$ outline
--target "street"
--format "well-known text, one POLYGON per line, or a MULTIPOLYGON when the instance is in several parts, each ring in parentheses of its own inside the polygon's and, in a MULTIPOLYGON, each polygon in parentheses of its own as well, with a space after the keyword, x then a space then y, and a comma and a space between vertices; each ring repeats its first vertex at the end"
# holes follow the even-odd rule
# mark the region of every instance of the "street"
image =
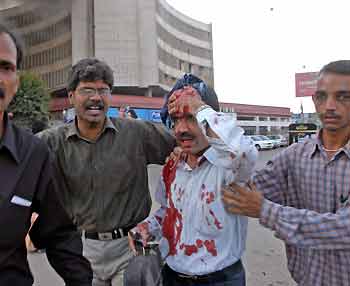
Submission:
MULTIPOLYGON (((248 232, 247 249, 243 260, 245 265, 247 277, 247 286, 276 286, 274 285, 291 286, 296 285, 292 280, 286 266, 286 261, 283 243, 274 237, 272 232, 260 226, 256 219, 250 219, 249 223, 248 232)), ((63 286, 63 282, 48 264, 45 254, 36 253, 28 255, 36 286, 63 286)), ((149 183, 152 195, 160 173, 160 166, 149 166, 149 183)), ((256 168, 262 168, 268 160, 275 154, 283 149, 277 149, 270 151, 263 151, 259 152, 259 160, 256 168)))

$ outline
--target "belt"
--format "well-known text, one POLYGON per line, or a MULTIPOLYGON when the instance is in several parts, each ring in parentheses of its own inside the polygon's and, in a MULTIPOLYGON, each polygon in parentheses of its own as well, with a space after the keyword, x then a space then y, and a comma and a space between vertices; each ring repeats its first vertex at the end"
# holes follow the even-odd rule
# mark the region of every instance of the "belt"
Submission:
POLYGON ((207 274, 203 275, 189 275, 177 272, 173 270, 167 265, 165 267, 168 269, 165 271, 170 271, 177 279, 185 281, 194 281, 203 282, 211 281, 225 275, 221 275, 226 271, 232 271, 233 273, 240 272, 243 268, 243 266, 240 259, 238 261, 231 265, 221 270, 207 274))
POLYGON ((93 232, 85 231, 85 238, 97 240, 108 241, 108 240, 119 239, 128 235, 128 233, 133 227, 134 226, 130 227, 122 228, 117 228, 113 230, 105 232, 93 232))

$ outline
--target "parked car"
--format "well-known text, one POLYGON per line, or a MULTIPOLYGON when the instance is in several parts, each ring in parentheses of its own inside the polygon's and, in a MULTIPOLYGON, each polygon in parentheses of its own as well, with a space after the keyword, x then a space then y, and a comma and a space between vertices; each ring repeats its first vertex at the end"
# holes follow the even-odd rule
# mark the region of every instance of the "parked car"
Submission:
POLYGON ((279 147, 281 147, 288 146, 288 142, 287 138, 281 135, 268 135, 269 136, 266 136, 272 140, 277 140, 279 143, 279 147))
POLYGON ((253 142, 258 151, 266 149, 273 149, 274 144, 273 143, 272 141, 268 139, 264 139, 261 135, 250 135, 252 136, 248 136, 253 142))
POLYGON ((281 137, 281 140, 280 147, 285 147, 289 145, 288 138, 283 136, 284 135, 277 135, 281 137))
POLYGON ((267 135, 266 137, 270 139, 273 143, 273 148, 279 148, 280 146, 281 141, 278 137, 277 139, 274 135, 267 135))
POLYGON ((281 135, 267 135, 268 138, 273 141, 274 145, 274 148, 277 148, 283 146, 281 145, 282 143, 282 137, 279 136, 281 135))
POLYGON ((278 148, 279 146, 279 142, 275 140, 272 140, 265 135, 255 135, 261 138, 262 140, 267 141, 271 141, 273 145, 273 148, 278 148))
POLYGON ((276 137, 278 136, 270 135, 266 135, 268 136, 264 136, 266 137, 273 142, 274 146, 273 148, 279 148, 280 146, 281 141, 280 138, 276 137))

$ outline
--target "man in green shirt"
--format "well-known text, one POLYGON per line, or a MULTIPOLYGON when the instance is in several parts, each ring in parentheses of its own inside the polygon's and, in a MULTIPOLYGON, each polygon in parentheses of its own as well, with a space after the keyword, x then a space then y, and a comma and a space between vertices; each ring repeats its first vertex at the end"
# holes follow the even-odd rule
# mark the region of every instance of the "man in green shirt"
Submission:
POLYGON ((83 234, 84 254, 90 261, 94 272, 93 285, 122 285, 123 273, 132 254, 128 247, 127 234, 131 228, 148 216, 151 208, 151 198, 148 187, 147 164, 163 164, 166 157, 174 147, 176 141, 162 126, 139 120, 117 119, 110 119, 106 115, 110 103, 113 84, 113 72, 107 64, 97 59, 88 58, 80 61, 72 67, 68 82, 69 99, 75 109, 76 116, 73 122, 51 129, 46 130, 39 135, 49 146, 55 157, 55 161, 62 177, 61 181, 62 198, 68 212, 83 234))

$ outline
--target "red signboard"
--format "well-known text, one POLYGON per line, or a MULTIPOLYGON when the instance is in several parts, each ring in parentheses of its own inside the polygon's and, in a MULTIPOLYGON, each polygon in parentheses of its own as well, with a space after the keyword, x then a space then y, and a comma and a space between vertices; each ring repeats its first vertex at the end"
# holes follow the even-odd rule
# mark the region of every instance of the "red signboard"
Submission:
POLYGON ((297 73, 296 72, 295 77, 296 97, 301 97, 312 96, 314 93, 316 89, 317 78, 318 74, 317 72, 309 72, 307 73, 297 73))

